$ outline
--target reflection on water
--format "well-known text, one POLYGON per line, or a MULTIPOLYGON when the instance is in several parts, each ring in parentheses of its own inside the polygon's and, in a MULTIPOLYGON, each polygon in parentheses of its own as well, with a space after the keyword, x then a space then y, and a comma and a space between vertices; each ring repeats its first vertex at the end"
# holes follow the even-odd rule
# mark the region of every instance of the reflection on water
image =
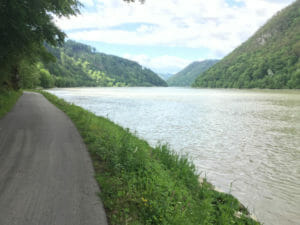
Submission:
POLYGON ((206 176, 216 187, 237 196, 261 221, 268 225, 281 224, 300 224, 300 91, 219 90, 179 88, 73 88, 71 89, 54 89, 49 92, 92 111, 99 115, 107 117, 119 124, 130 129, 153 145, 157 145, 157 141, 168 142, 174 150, 181 154, 188 154, 193 160, 199 172, 206 176))

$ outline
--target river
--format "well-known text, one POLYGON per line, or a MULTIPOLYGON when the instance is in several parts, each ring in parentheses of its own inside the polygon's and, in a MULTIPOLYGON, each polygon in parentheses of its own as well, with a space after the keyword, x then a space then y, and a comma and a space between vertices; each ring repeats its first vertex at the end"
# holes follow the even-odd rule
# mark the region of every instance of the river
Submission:
POLYGON ((97 114, 108 118, 124 127, 128 128, 154 146, 159 142, 168 143, 177 153, 190 156, 196 166, 198 171, 220 190, 233 194, 262 222, 267 225, 300 225, 300 91, 280 90, 260 90, 208 89, 176 88, 65 88, 63 89, 51 89, 50 92, 97 114))

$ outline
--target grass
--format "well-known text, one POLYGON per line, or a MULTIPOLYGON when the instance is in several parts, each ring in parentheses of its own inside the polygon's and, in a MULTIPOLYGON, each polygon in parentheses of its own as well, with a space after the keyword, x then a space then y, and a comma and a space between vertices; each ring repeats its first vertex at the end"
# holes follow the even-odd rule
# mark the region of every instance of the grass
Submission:
POLYGON ((41 92, 47 99, 67 114, 75 124, 88 148, 94 165, 96 179, 101 189, 100 196, 104 204, 110 225, 188 225, 211 224, 260 224, 250 218, 246 209, 232 195, 215 191, 210 183, 205 181, 200 184, 194 166, 190 161, 175 154, 165 145, 153 148, 145 141, 138 138, 125 129, 102 117, 97 116, 92 113, 77 106, 66 102, 47 92, 41 92))
POLYGON ((22 91, 16 91, 9 89, 0 89, 0 118, 2 118, 6 113, 10 111, 15 104, 18 99, 22 94, 22 91))

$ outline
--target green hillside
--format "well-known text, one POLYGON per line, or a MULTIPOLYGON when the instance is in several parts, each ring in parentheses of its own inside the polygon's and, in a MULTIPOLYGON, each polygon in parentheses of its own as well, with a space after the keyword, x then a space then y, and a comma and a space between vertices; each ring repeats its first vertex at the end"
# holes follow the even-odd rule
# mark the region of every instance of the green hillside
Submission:
POLYGON ((274 88, 278 89, 285 88, 300 88, 300 0, 297 0, 291 5, 278 13, 272 18, 248 40, 221 61, 197 78, 193 86, 196 87, 210 87, 239 88, 274 88))
POLYGON ((78 86, 167 86, 166 82, 160 78, 157 74, 133 61, 118 57, 96 52, 96 50, 90 46, 69 40, 61 47, 55 48, 54 47, 46 46, 49 52, 53 54, 56 58, 56 62, 49 63, 44 65, 46 70, 48 70, 55 80, 55 86, 61 87, 78 86))
POLYGON ((189 65, 185 68, 173 76, 168 79, 167 82, 169 86, 191 86, 193 82, 194 82, 198 75, 202 74, 204 72, 214 65, 214 64, 218 62, 218 60, 203 60, 205 61, 198 62, 194 62, 189 65))

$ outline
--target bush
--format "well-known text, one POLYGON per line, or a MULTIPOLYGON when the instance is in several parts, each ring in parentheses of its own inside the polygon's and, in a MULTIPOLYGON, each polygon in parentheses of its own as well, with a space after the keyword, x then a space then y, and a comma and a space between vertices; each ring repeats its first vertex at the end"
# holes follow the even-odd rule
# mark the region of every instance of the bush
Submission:
POLYGON ((54 79, 50 74, 48 70, 42 68, 41 70, 40 68, 40 83, 43 88, 49 88, 54 87, 55 80, 54 79))

